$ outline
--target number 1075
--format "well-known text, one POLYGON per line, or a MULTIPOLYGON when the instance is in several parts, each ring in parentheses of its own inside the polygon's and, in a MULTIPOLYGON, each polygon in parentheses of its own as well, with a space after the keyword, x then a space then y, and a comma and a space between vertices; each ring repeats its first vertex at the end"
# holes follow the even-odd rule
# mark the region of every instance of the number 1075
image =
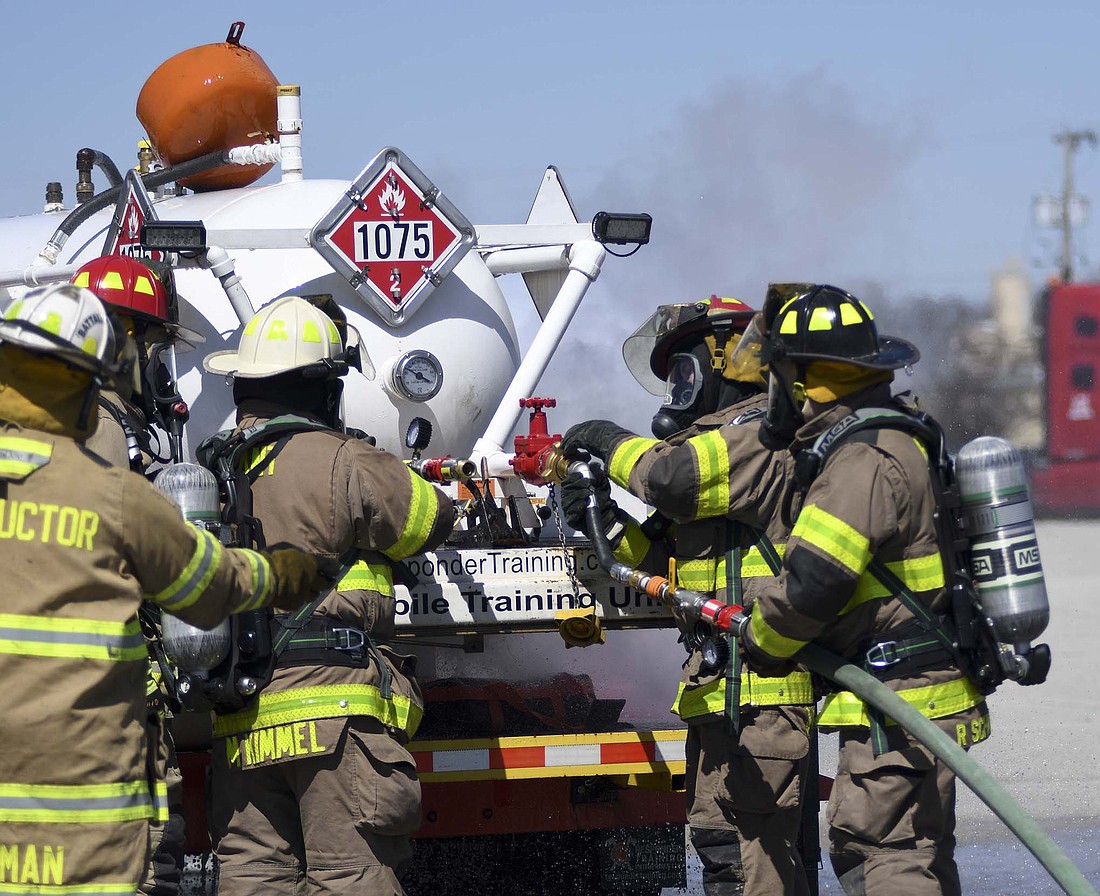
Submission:
POLYGON ((431 223, 426 221, 403 222, 399 221, 362 222, 356 229, 355 252, 357 262, 399 261, 434 260, 431 223))

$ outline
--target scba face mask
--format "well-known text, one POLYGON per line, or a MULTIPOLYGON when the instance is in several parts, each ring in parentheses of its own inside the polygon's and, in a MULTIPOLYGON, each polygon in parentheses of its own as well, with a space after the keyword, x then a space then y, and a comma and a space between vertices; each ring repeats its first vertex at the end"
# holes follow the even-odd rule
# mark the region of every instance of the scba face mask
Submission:
POLYGON ((650 427, 655 437, 665 439, 687 427, 703 413, 704 374, 699 358, 690 353, 678 353, 669 358, 669 373, 666 383, 664 402, 653 419, 650 427))

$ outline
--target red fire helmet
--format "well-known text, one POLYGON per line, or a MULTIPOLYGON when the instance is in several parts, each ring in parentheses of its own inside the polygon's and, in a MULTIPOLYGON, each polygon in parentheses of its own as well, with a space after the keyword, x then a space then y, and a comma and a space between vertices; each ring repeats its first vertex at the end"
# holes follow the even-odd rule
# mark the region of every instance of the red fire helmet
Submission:
POLYGON ((121 255, 107 255, 96 258, 82 266, 72 278, 71 283, 89 289, 117 311, 163 324, 173 323, 170 313, 168 295, 163 283, 147 266, 132 258, 121 255))

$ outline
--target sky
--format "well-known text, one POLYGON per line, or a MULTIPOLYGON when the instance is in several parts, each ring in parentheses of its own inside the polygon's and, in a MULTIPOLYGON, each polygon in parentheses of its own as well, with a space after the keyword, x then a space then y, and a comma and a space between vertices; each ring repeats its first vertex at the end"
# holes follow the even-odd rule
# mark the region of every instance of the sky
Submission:
MULTIPOLYGON (((127 166, 143 133, 133 111, 141 84, 162 60, 190 46, 223 40, 233 20, 246 22, 243 43, 259 52, 282 82, 302 85, 306 176, 352 179, 383 145, 399 145, 476 224, 524 221, 544 166, 557 165, 583 219, 602 209, 651 212, 654 241, 626 262, 612 259, 578 318, 580 336, 555 360, 551 381, 590 361, 618 360, 618 342, 658 305, 720 293, 758 303, 771 279, 830 281, 858 292, 872 284, 895 303, 954 294, 979 304, 987 299, 991 273, 1018 257, 1037 286, 1056 269, 1059 233, 1032 224, 1032 198, 1061 191, 1062 151, 1052 137, 1064 129, 1100 131, 1096 84, 1100 5, 1090 2, 771 2, 518 2, 305 4, 209 2, 158 5, 58 4, 47 18, 39 5, 1 0, 6 133, 0 152, 0 213, 25 214, 40 211, 46 181, 62 180, 69 203, 74 197, 76 149, 91 145, 127 166)), ((1084 144, 1074 159, 1078 192, 1100 202, 1100 150, 1084 144)), ((1097 226, 1078 229, 1079 269, 1086 277, 1100 266, 1097 226)))

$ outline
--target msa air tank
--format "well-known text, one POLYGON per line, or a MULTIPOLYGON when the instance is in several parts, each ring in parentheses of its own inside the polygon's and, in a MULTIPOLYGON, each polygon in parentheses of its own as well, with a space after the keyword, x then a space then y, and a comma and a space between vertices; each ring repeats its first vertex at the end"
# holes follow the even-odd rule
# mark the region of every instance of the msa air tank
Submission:
MULTIPOLYGON (((183 518, 202 529, 220 526, 221 519, 217 480, 212 473, 200 465, 188 463, 176 463, 161 469, 154 481, 154 486, 180 508, 183 518)), ((202 676, 210 669, 216 666, 228 655, 230 628, 228 620, 224 620, 208 632, 165 612, 162 616, 162 632, 165 651, 181 672, 202 676)))
POLYGON ((965 445, 958 454, 955 465, 967 535, 970 541, 971 571, 980 599, 983 614, 988 618, 999 641, 1012 646, 1020 656, 1026 653, 1031 641, 1043 632, 1049 622, 1049 606, 1034 524, 1032 506, 1022 457, 1013 445, 999 437, 981 437, 965 445))

